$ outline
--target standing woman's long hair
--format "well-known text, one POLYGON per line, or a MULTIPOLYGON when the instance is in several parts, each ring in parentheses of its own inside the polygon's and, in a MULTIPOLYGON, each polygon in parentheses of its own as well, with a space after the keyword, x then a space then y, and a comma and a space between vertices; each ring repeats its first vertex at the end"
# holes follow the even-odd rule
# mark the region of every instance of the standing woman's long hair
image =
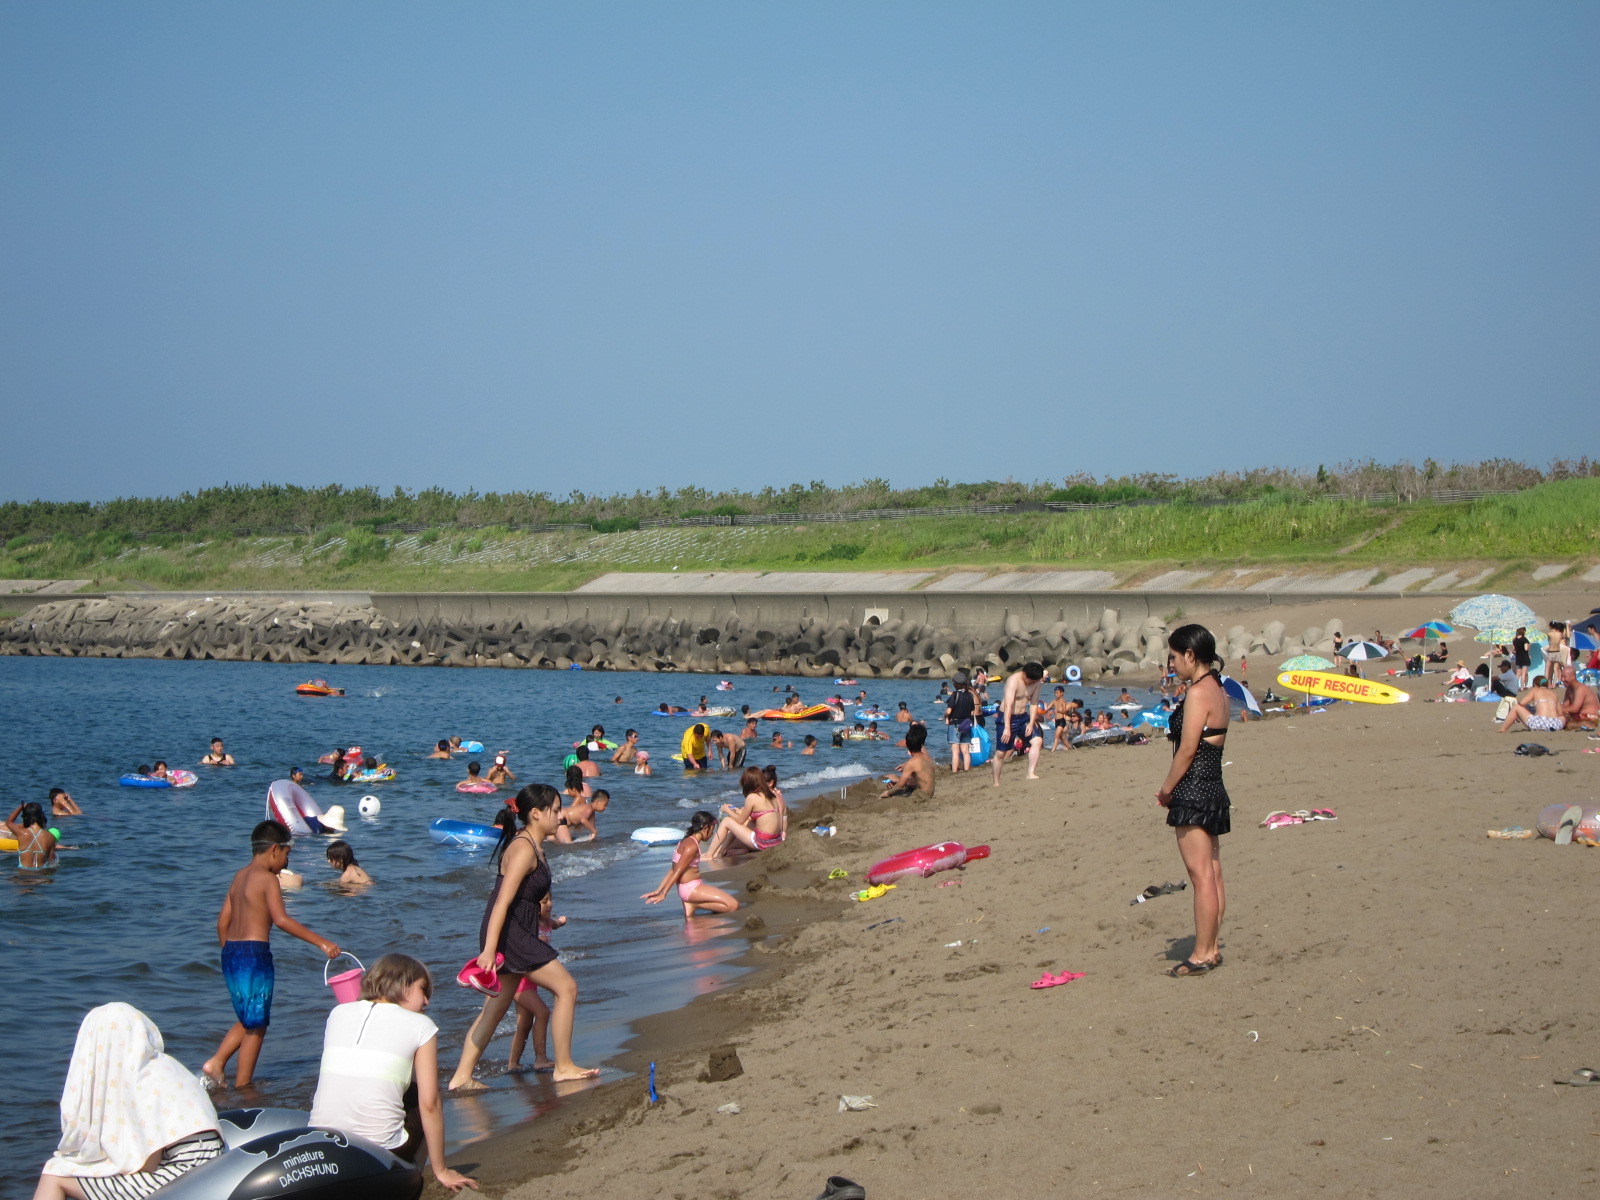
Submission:
POLYGON ((519 791, 513 801, 497 815, 495 822, 501 830, 499 839, 491 855, 491 862, 497 861, 516 836, 521 828, 526 827, 530 814, 535 810, 547 810, 553 805, 559 805, 561 801, 560 793, 548 784, 528 784, 519 791))
POLYGON ((1169 648, 1176 653, 1193 652, 1198 662, 1218 670, 1223 664, 1217 653, 1215 637, 1205 626, 1198 624, 1187 624, 1170 632, 1167 639, 1169 648))

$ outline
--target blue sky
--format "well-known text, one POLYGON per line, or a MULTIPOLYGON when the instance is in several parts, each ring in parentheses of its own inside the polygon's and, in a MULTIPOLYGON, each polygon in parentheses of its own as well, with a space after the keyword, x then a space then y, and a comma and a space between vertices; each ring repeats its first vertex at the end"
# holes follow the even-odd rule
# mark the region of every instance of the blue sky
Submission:
POLYGON ((0 499, 94 499, 264 481, 599 492, 887 478, 895 483, 1168 471, 1186 475, 1261 465, 1593 454, 1600 318, 1599 4, 1359 3, 149 3, 0 0, 0 499), (1556 433, 1581 412, 1577 439, 1556 433))

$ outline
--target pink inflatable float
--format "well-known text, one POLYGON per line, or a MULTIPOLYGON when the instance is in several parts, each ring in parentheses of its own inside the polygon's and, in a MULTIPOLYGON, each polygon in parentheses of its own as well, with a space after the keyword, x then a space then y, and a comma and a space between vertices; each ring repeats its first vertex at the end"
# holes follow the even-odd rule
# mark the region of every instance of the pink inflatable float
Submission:
POLYGON ((456 784, 456 790, 461 793, 472 794, 487 794, 497 791, 497 786, 486 781, 475 783, 463 781, 456 784))
POLYGON ((968 862, 989 857, 991 847, 984 845, 969 849, 959 842, 945 842, 900 853, 874 865, 867 874, 870 884, 887 884, 912 875, 926 877, 940 871, 962 867, 968 862))

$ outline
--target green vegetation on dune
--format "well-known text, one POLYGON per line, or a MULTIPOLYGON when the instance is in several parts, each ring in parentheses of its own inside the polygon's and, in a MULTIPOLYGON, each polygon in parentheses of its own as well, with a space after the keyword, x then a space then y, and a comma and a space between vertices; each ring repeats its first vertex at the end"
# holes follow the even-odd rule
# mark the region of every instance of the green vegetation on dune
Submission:
POLYGON ((336 524, 307 535, 193 538, 171 534, 140 540, 114 530, 39 540, 12 538, 0 552, 0 578, 91 578, 91 587, 178 589, 565 590, 614 570, 843 570, 1084 567, 1146 573, 1155 566, 1224 567, 1252 564, 1381 565, 1391 571, 1410 565, 1466 561, 1522 561, 1594 554, 1600 545, 1600 478, 1547 483, 1524 492, 1457 504, 1383 504, 1278 497, 1225 506, 1182 504, 1057 513, 1028 513, 776 526, 704 527, 528 533, 502 527, 470 530, 436 526, 415 534, 382 534, 363 524, 336 524))
POLYGON ((1582 458, 1538 468, 1506 460, 1443 465, 1430 460, 1385 466, 1366 461, 1308 470, 1268 468, 1188 479, 1153 472, 1099 480, 1078 473, 1060 481, 954 483, 941 479, 926 487, 896 489, 880 478, 834 488, 820 481, 744 492, 687 487, 605 496, 573 492, 562 498, 543 492, 453 493, 437 488, 416 492, 369 487, 225 486, 172 497, 128 498, 105 502, 11 502, 0 504, 0 541, 65 535, 80 538, 91 534, 202 539, 268 534, 314 535, 336 526, 380 535, 386 526, 446 529, 583 523, 599 533, 632 530, 648 519, 786 514, 804 515, 983 504, 1243 501, 1284 499, 1307 501, 1331 497, 1420 499, 1450 490, 1529 488, 1543 482, 1600 476, 1600 464, 1582 458))

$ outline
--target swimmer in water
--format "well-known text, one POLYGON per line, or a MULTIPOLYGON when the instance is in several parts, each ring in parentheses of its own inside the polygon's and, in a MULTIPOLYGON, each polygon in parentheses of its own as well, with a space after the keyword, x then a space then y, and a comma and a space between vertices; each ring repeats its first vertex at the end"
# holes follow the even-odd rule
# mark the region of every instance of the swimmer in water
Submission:
POLYGON ((49 789, 48 798, 51 816, 82 815, 82 810, 68 793, 63 788, 56 787, 49 789))
POLYGON ((467 774, 465 779, 459 782, 458 786, 467 785, 481 785, 489 782, 481 776, 481 764, 475 760, 467 763, 467 774))
POLYGON ((200 760, 200 765, 213 766, 236 766, 235 759, 225 751, 223 739, 214 736, 210 741, 210 752, 200 760))
POLYGON ((438 759, 447 760, 452 757, 452 751, 448 740, 441 740, 436 743, 436 748, 425 757, 428 759, 438 759))
POLYGON ((612 763, 628 763, 633 761, 638 752, 638 731, 630 728, 626 730, 624 742, 616 748, 611 757, 612 763))
POLYGON ((732 913, 739 908, 737 898, 706 883, 700 874, 700 861, 704 844, 710 839, 717 824, 716 818, 710 812, 696 811, 691 818, 686 835, 679 843, 672 856, 672 863, 658 888, 640 897, 648 904, 661 903, 671 890, 676 889, 686 920, 691 919, 700 908, 717 914, 732 913))
POLYGON ((577 746, 575 751, 577 769, 582 773, 585 778, 598 778, 601 774, 601 768, 598 763, 591 761, 590 752, 587 744, 577 746))
POLYGON ((792 747, 792 743, 785 740, 781 731, 775 731, 771 736, 769 748, 774 749, 786 749, 792 747))
POLYGON ((809 734, 804 736, 803 748, 800 753, 803 755, 812 755, 816 754, 817 740, 815 736, 809 734))
POLYGON ((57 839, 48 827, 42 805, 36 802, 28 802, 18 806, 2 825, 17 842, 18 866, 24 869, 55 867, 57 839))
POLYGON ((501 752, 495 756, 494 764, 487 774, 487 781, 497 786, 507 786, 515 781, 516 777, 509 769, 506 764, 507 756, 505 752, 501 752))
POLYGON ((163 760, 156 760, 150 770, 149 774, 151 778, 167 780, 169 776, 168 764, 163 760))
POLYGON ((637 753, 634 771, 635 775, 650 776, 654 775, 650 763, 650 756, 648 751, 640 749, 637 753))
POLYGON ((330 867, 341 872, 338 882, 343 885, 370 885, 374 880, 358 863, 351 847, 344 840, 335 840, 326 846, 326 859, 330 867))

